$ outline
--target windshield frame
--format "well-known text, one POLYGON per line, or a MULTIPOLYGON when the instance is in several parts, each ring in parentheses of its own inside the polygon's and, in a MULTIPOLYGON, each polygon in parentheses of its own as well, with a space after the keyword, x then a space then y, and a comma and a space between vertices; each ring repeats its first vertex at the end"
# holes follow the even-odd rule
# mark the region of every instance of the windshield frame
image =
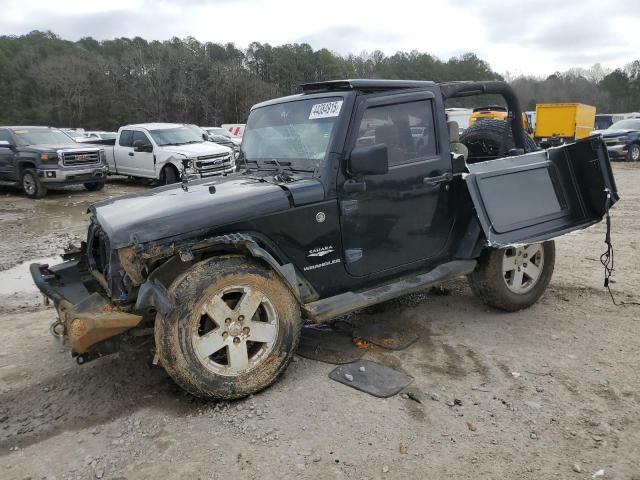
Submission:
POLYGON ((240 150, 239 164, 244 168, 255 170, 258 165, 260 171, 277 171, 281 168, 303 174, 321 178, 326 176, 328 172, 332 170, 336 161, 334 157, 342 152, 356 95, 354 91, 332 91, 312 94, 303 94, 266 101, 252 107, 250 114, 247 120, 240 150), (264 159, 257 165, 253 159, 248 159, 248 164, 244 165, 246 138, 250 138, 251 126, 251 117, 258 109, 284 104, 310 100, 320 103, 342 100, 343 102, 340 113, 336 120, 326 147, 324 158, 319 163, 318 167, 309 165, 309 159, 291 158, 276 158, 281 167, 270 159, 264 159), (246 136, 249 131, 249 137, 246 136))
POLYGON ((62 130, 53 128, 12 128, 11 132, 16 140, 17 146, 25 147, 50 144, 51 145, 75 145, 79 143, 68 134, 62 130), (31 133, 56 133, 61 139, 53 142, 46 142, 28 143, 24 141, 24 137, 21 135, 28 135, 31 133), (18 133, 25 131, 29 133, 18 133))
POLYGON ((607 130, 629 129, 630 130, 640 130, 640 118, 626 118, 628 119, 617 120, 619 121, 615 122, 606 129, 607 130), (632 127, 620 126, 619 125, 620 123, 624 123, 625 122, 632 122, 636 125, 632 127))

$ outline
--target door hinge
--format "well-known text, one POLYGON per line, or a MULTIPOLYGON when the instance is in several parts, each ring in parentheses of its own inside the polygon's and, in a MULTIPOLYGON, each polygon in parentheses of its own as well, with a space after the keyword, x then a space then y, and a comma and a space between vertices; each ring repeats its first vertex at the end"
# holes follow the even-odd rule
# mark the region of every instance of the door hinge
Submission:
POLYGON ((345 200, 340 202, 340 207, 341 213, 344 217, 351 214, 358 210, 358 201, 356 200, 345 200))
POLYGON ((349 249, 345 250, 345 259, 346 263, 351 263, 355 262, 359 260, 363 257, 363 250, 360 248, 356 248, 354 249, 349 249))

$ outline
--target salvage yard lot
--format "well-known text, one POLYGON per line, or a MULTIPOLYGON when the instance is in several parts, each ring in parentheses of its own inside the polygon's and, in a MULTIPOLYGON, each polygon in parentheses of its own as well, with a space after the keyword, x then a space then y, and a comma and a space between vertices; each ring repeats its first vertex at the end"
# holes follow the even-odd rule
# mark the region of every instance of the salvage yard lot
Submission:
MULTIPOLYGON (((402 370, 416 379, 408 389, 421 403, 401 395, 385 399, 375 398, 327 379, 332 366, 297 357, 275 386, 247 399, 227 404, 206 403, 184 394, 147 355, 122 354, 78 367, 47 331, 55 310, 39 306, 39 297, 28 284, 20 287, 9 270, 32 259, 50 257, 69 241, 84 234, 87 219, 83 212, 90 203, 109 196, 144 190, 144 186, 116 179, 100 192, 87 193, 78 189, 59 190, 37 203, 6 189, 0 205, 0 281, 2 288, 0 315, 3 337, 0 352, 0 478, 258 478, 506 478, 587 478, 604 469, 604 478, 640 479, 640 307, 632 304, 616 307, 602 286, 603 271, 598 259, 604 248, 605 223, 557 240, 556 272, 544 298, 530 310, 509 314, 489 309, 473 296, 463 279, 448 283, 445 289, 409 296, 347 318, 361 323, 372 317, 412 321, 420 339, 406 350, 393 352, 372 348, 364 357, 402 370)), ((618 301, 640 302, 640 167, 618 163, 614 167, 621 199, 612 211, 616 269, 614 289, 618 301)))

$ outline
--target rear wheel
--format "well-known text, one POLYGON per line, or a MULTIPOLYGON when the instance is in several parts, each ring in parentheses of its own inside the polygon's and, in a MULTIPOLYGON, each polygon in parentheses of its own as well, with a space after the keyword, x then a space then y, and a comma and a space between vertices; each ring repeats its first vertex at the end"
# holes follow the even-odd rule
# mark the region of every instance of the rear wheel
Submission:
POLYGON ((476 268, 468 277, 473 292, 488 305, 507 311, 517 311, 533 305, 542 295, 546 289, 553 274, 555 259, 555 245, 553 241, 500 249, 486 249, 482 254, 476 268))
POLYGON ((35 169, 24 169, 21 175, 21 186, 23 191, 28 197, 37 199, 42 198, 46 195, 47 191, 46 187, 40 180, 35 169))
POLYGON ((178 182, 179 178, 179 174, 176 168, 172 165, 167 165, 162 169, 159 180, 161 185, 167 185, 172 184, 178 182))
MULTIPOLYGON (((460 141, 468 148, 469 152, 467 163, 475 163, 506 156, 510 150, 515 148, 511 126, 507 121, 495 119, 485 119, 476 121, 467 128, 460 137, 460 141)), ((538 149, 532 138, 525 134, 526 152, 534 151, 538 149)))
POLYGON ((629 161, 636 162, 640 161, 640 145, 636 144, 632 144, 629 148, 627 155, 627 160, 629 161))
POLYGON ((168 316, 157 315, 155 329, 155 340, 160 363, 177 384, 195 396, 211 399, 230 399, 243 397, 269 386, 287 366, 297 346, 301 329, 301 319, 299 307, 295 298, 277 275, 256 261, 242 257, 208 259, 196 265, 175 280, 169 290, 180 301, 173 312, 168 316))
POLYGON ((105 185, 105 181, 98 181, 96 182, 88 182, 83 184, 85 188, 89 191, 98 191, 103 189, 105 185))

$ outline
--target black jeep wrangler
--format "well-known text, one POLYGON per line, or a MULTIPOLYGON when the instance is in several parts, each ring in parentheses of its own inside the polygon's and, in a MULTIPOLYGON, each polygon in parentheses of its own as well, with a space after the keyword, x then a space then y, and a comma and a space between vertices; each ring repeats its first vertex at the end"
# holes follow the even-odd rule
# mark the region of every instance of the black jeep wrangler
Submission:
POLYGON ((16 126, 0 127, 0 180, 17 183, 28 197, 41 198, 45 196, 48 188, 79 184, 83 184, 88 191, 100 190, 104 187, 108 169, 104 150, 90 145, 83 145, 77 142, 60 130, 50 127, 16 126))
POLYGON ((549 282, 554 268, 554 237, 598 223, 618 197, 605 146, 598 136, 546 151, 531 151, 522 127, 520 107, 510 87, 503 82, 459 82, 438 84, 424 81, 348 80, 303 85, 301 94, 254 105, 248 119, 239 159, 247 168, 226 177, 155 189, 94 204, 86 243, 64 255, 66 262, 55 266, 32 264, 33 281, 55 304, 59 316, 51 331, 68 342, 79 364, 142 342, 155 349, 157 362, 187 391, 204 398, 238 398, 267 387, 284 370, 296 350, 303 318, 319 322, 466 274, 476 294, 491 306, 510 311, 526 308, 539 299, 549 282), (458 138, 458 126, 446 120, 444 103, 449 98, 483 94, 503 94, 510 110, 510 128, 505 121, 504 148, 475 148, 474 159, 458 138))

